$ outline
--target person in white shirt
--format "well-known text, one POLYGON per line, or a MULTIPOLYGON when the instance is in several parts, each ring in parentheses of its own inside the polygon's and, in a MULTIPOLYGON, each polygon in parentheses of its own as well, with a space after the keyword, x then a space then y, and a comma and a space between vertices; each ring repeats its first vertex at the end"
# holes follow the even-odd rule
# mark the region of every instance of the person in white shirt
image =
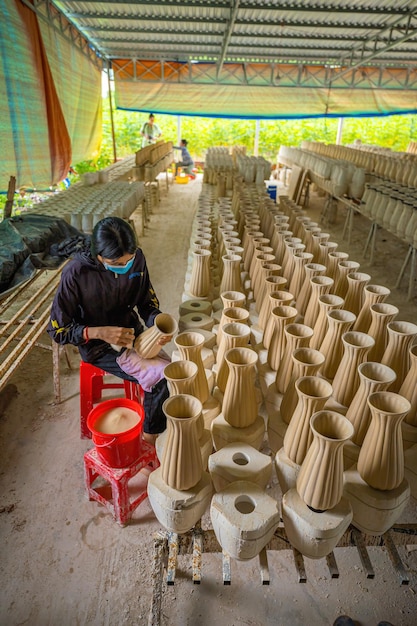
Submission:
POLYGON ((142 148, 146 146, 154 143, 161 137, 162 133, 159 127, 155 122, 155 117, 153 113, 150 113, 149 116, 148 121, 143 124, 140 133, 142 137, 142 148))

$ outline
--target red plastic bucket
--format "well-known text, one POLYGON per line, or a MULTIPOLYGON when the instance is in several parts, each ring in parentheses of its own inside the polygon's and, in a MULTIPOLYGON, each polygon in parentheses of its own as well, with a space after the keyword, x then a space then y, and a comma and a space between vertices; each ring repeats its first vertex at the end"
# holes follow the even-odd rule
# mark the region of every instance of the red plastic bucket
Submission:
POLYGON ((142 405, 133 400, 121 398, 117 398, 104 401, 95 406, 90 412, 87 418, 87 425, 92 434, 92 440, 95 445, 98 455, 102 462, 111 467, 118 468, 128 467, 138 460, 141 452, 141 436, 144 418, 144 410, 142 405), (127 408, 132 410, 139 415, 139 422, 133 427, 126 431, 115 433, 103 433, 96 429, 96 425, 101 417, 109 411, 118 408, 127 408))

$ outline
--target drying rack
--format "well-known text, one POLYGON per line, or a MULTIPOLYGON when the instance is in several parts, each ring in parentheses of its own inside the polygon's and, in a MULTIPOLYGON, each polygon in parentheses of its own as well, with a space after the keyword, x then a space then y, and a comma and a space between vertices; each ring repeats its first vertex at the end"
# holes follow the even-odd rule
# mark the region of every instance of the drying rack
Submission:
MULTIPOLYGON (((220 546, 212 529, 203 530, 200 521, 191 531, 181 534, 165 531, 160 531, 154 535, 154 555, 152 573, 152 602, 147 626, 159 626, 163 596, 163 583, 169 586, 175 585, 177 561, 178 556, 190 555, 192 562, 192 576, 191 580, 194 585, 199 585, 202 580, 202 558, 204 553, 222 553, 222 576, 224 585, 231 585, 232 580, 231 565, 232 559, 220 546)), ((363 570, 367 579, 373 579, 375 574, 367 548, 373 547, 385 548, 401 585, 409 585, 409 576, 399 553, 397 547, 417 543, 417 524, 397 524, 381 536, 366 535, 350 525, 336 546, 339 547, 350 547, 358 551, 363 570)), ((261 585, 270 585, 270 576, 267 552, 274 550, 290 550, 293 555, 295 568, 299 583, 307 583, 307 578, 303 555, 291 545, 287 537, 284 526, 280 525, 272 538, 258 556, 258 560, 261 585)), ((333 550, 325 559, 332 580, 339 578, 339 571, 333 550)))

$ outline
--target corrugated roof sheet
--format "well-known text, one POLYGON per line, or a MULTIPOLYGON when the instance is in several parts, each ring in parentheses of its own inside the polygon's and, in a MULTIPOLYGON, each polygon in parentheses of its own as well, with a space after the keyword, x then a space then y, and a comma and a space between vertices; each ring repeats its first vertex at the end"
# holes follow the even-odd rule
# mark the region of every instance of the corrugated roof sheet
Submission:
POLYGON ((85 37, 100 55, 107 59, 126 57, 131 58, 190 61, 205 58, 221 64, 228 61, 255 62, 298 62, 348 64, 362 63, 368 66, 395 65, 408 66, 417 65, 417 2, 412 0, 302 0, 267 1, 263 0, 192 0, 177 2, 172 0, 96 1, 53 0, 53 3, 85 37))

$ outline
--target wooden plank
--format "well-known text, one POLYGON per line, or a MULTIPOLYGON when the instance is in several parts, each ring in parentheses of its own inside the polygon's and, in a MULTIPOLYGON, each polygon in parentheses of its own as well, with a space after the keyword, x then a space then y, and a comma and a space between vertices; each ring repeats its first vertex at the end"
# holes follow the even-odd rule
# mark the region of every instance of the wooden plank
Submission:
POLYGON ((13 207, 14 197, 16 186, 16 180, 15 176, 11 176, 9 180, 7 198, 5 205, 4 212, 4 219, 7 219, 11 217, 13 207))

